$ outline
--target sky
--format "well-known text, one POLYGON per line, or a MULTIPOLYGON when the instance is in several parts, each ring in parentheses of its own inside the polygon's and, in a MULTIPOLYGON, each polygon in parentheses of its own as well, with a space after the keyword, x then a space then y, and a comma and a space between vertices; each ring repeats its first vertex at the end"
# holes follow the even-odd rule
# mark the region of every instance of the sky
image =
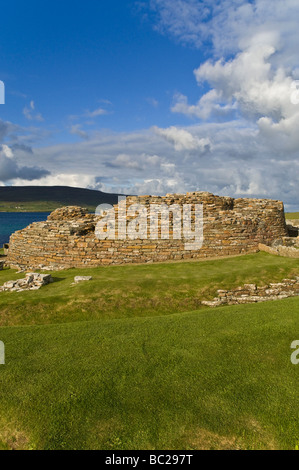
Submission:
POLYGON ((11 0, 1 5, 0 56, 0 79, 5 85, 5 104, 0 104, 0 185, 64 185, 131 194, 163 195, 176 192, 205 191, 232 197, 269 198, 282 200, 289 211, 299 211, 299 67, 298 44, 299 0, 84 0, 11 0))

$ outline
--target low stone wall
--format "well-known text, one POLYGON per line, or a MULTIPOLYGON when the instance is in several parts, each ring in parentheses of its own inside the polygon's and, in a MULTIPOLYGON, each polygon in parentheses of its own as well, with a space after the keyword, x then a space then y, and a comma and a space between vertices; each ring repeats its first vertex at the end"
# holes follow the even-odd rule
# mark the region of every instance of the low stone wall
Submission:
POLYGON ((299 295, 299 276, 294 279, 285 279, 280 283, 272 283, 266 286, 258 287, 254 284, 245 284, 244 286, 229 290, 217 290, 218 296, 211 301, 202 301, 201 304, 211 307, 215 307, 225 305, 243 304, 261 302, 282 299, 299 295))
POLYGON ((270 246, 263 244, 259 244, 259 250, 262 251, 272 254, 285 257, 294 258, 299 258, 299 247, 293 246, 278 245, 274 246, 270 246))
MULTIPOLYGON (((122 203, 114 207, 117 219, 115 240, 99 240, 95 235, 95 226, 102 217, 89 214, 84 209, 77 207, 69 207, 56 210, 48 217, 47 221, 34 223, 25 229, 14 233, 10 238, 9 249, 6 264, 16 268, 31 269, 61 269, 73 267, 79 267, 134 263, 160 262, 170 260, 195 259, 243 254, 258 251, 259 242, 269 246, 275 239, 287 236, 283 204, 282 202, 262 199, 235 199, 228 197, 221 197, 205 192, 197 192, 184 195, 170 194, 164 197, 141 196, 137 197, 128 197, 126 201, 127 208, 132 204, 140 204, 147 209, 153 204, 159 205, 163 204, 168 207, 178 205, 181 212, 184 204, 190 204, 193 210, 191 218, 194 223, 194 209, 197 204, 203 204, 203 231, 204 241, 201 249, 193 250, 186 249, 186 238, 174 239, 176 217, 170 217, 170 239, 161 239, 161 229, 157 239, 118 239, 118 222, 128 224, 133 218, 127 211, 123 212, 122 203)), ((146 221, 149 235, 150 217, 146 221)))

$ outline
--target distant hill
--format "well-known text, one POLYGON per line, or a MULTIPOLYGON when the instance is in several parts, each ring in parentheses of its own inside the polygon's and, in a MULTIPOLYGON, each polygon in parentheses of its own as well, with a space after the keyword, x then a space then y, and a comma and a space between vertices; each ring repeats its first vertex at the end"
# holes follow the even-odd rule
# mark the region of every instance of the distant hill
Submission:
POLYGON ((99 205, 104 203, 111 204, 117 204, 119 194, 101 192, 101 191, 63 186, 5 186, 0 188, 0 211, 16 212, 29 211, 44 211, 48 212, 54 210, 59 207, 70 205, 77 205, 82 207, 86 207, 90 210, 94 210, 99 205))

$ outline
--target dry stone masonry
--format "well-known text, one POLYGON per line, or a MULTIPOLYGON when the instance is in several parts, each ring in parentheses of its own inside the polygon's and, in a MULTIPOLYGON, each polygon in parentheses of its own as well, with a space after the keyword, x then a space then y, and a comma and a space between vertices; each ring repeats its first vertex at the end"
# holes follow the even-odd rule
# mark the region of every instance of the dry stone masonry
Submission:
POLYGON ((202 301, 201 304, 211 307, 215 307, 225 305, 252 303, 283 299, 299 295, 299 276, 294 279, 285 279, 280 283, 272 283, 266 286, 260 287, 254 284, 245 284, 244 286, 231 290, 217 290, 218 296, 211 301, 202 301))
MULTIPOLYGON (((235 199, 228 197, 221 197, 205 192, 196 192, 183 195, 169 194, 164 197, 142 196, 129 196, 126 201, 126 208, 133 204, 142 204, 147 210, 151 204, 164 204, 170 207, 175 204, 182 208, 184 204, 190 204, 193 210, 197 204, 203 204, 203 230, 204 240, 202 248, 197 250, 186 250, 185 238, 173 239, 175 217, 170 216, 170 239, 161 239, 161 228, 157 239, 118 239, 118 222, 116 226, 116 240, 99 240, 95 234, 95 227, 101 216, 89 213, 86 209, 74 206, 57 209, 43 222, 37 222, 11 236, 6 264, 14 268, 29 270, 35 269, 54 270, 75 267, 80 267, 123 264, 128 263, 146 263, 172 260, 195 259, 242 254, 258 251, 259 243, 270 245, 274 240, 288 236, 285 220, 283 203, 279 201, 259 199, 235 199)), ((119 220, 128 224, 133 217, 126 212, 119 220)), ((113 207, 118 221, 118 212, 122 213, 123 202, 113 207)), ((194 209, 191 216, 194 223, 194 209)), ((150 225, 150 217, 148 217, 148 228, 150 225)))
POLYGON ((291 258, 299 258, 299 237, 295 235, 291 237, 284 237, 280 239, 275 240, 270 246, 263 244, 259 244, 259 249, 268 253, 291 258))

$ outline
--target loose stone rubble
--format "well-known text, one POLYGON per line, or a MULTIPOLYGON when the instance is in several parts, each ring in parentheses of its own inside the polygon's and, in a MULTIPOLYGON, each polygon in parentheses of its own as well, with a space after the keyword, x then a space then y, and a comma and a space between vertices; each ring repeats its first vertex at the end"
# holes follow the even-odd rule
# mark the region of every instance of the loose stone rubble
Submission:
POLYGON ((77 276, 74 278, 74 282, 76 283, 88 281, 92 280, 92 276, 77 276))
POLYGON ((283 203, 279 201, 260 199, 235 199, 228 197, 219 197, 207 192, 196 192, 184 194, 169 194, 164 197, 152 196, 131 196, 126 199, 127 211, 123 209, 124 201, 114 207, 116 218, 116 239, 98 239, 95 233, 95 227, 103 217, 99 215, 89 214, 86 209, 74 206, 58 209, 51 214, 45 222, 37 222, 11 236, 6 264, 13 268, 31 270, 41 269, 46 270, 54 270, 80 267, 134 263, 148 263, 175 260, 195 259, 226 256, 257 252, 259 243, 269 245, 276 239, 288 236, 285 218, 283 203), (171 215, 169 222, 169 239, 162 238, 161 226, 159 230, 158 237, 154 239, 150 237, 150 215, 147 219, 148 238, 118 239, 118 223, 128 225, 134 218, 127 208, 133 204, 142 204, 148 212, 152 204, 170 207, 177 206, 183 215, 183 205, 188 204, 192 207, 191 220, 194 224, 194 208, 196 204, 203 204, 203 229, 204 241, 201 249, 185 249, 189 240, 183 237, 179 239, 173 236, 176 232, 177 215, 171 215))
POLYGON ((201 304, 211 307, 216 307, 224 305, 243 304, 261 302, 282 299, 299 295, 299 276, 294 279, 285 279, 280 283, 272 283, 266 286, 259 287, 255 284, 245 284, 241 287, 230 290, 217 290, 218 296, 211 301, 202 301, 201 304))
POLYGON ((5 282, 0 288, 0 292, 8 291, 11 292, 19 292, 27 290, 38 290, 43 286, 53 282, 53 277, 49 274, 31 273, 27 273, 25 278, 17 280, 9 281, 5 282))

